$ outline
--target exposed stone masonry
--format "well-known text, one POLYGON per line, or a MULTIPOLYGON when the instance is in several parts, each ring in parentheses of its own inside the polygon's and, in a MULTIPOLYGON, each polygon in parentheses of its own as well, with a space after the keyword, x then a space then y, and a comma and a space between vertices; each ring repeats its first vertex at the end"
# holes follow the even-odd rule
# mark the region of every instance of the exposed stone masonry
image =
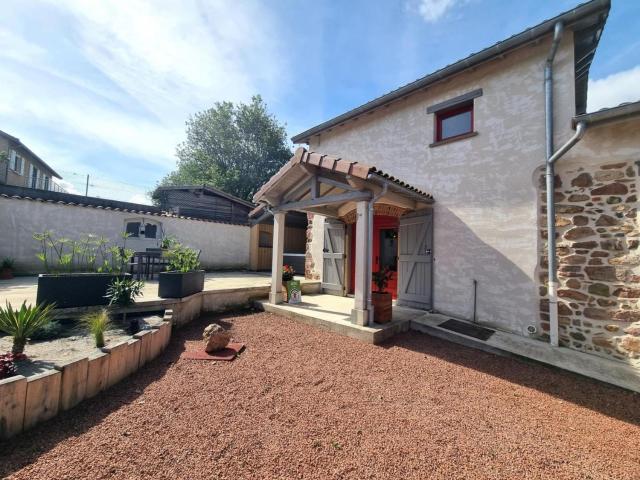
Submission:
MULTIPOLYGON (((637 194, 638 166, 635 162, 606 163, 595 169, 564 170, 556 177, 555 182, 559 299, 560 342, 564 346, 640 365, 640 251, 639 247, 640 235, 637 216, 638 205, 637 194)), ((540 179, 541 210, 539 218, 542 243, 542 253, 540 265, 541 326, 547 336, 549 328, 549 308, 547 296, 547 245, 545 187, 544 177, 540 179)))
POLYGON ((311 280, 320 280, 320 275, 315 269, 315 264, 313 258, 311 247, 313 238, 313 222, 314 214, 310 213, 307 213, 307 221, 308 221, 306 233, 305 263, 305 278, 311 280))

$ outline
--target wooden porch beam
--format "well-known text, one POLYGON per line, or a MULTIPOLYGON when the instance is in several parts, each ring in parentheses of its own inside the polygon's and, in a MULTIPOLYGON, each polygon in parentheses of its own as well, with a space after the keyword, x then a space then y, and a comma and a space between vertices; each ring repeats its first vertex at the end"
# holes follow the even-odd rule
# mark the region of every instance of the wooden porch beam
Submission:
POLYGON ((331 218, 339 219, 340 217, 337 211, 336 210, 329 207, 313 207, 311 208, 306 208, 305 211, 308 212, 320 215, 331 218))
POLYGON ((347 183, 335 180, 331 178, 324 176, 318 176, 317 178, 319 182, 338 188, 348 191, 353 191, 351 192, 359 191, 363 191, 359 188, 353 187, 347 183))
POLYGON ((347 193, 339 194, 320 197, 316 199, 312 199, 286 203, 277 206, 276 211, 303 210, 310 207, 317 207, 340 203, 351 201, 356 201, 367 200, 371 198, 371 192, 349 192, 347 193))
POLYGON ((311 177, 305 177, 301 182, 294 186, 292 190, 288 193, 282 196, 281 202, 287 202, 292 200, 297 201, 309 192, 311 188, 311 184, 310 183, 311 177))

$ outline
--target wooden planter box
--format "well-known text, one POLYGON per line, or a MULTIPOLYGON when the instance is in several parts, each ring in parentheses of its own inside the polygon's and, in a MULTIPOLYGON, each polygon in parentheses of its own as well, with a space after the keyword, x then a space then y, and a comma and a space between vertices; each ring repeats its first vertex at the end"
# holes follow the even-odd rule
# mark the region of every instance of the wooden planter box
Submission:
POLYGON ((381 324, 389 322, 392 320, 392 295, 389 293, 384 293, 372 292, 372 302, 374 309, 374 322, 381 324))
POLYGON ((173 271, 167 272, 161 272, 159 275, 159 281, 158 296, 161 298, 181 298, 189 296, 202 291, 204 288, 205 270, 198 270, 186 273, 173 271))
POLYGON ((70 273, 66 274, 40 274, 38 278, 37 297, 37 303, 55 303, 57 308, 69 308, 102 305, 107 305, 109 300, 105 297, 110 284, 116 279, 131 277, 128 273, 123 274, 105 273, 70 273))

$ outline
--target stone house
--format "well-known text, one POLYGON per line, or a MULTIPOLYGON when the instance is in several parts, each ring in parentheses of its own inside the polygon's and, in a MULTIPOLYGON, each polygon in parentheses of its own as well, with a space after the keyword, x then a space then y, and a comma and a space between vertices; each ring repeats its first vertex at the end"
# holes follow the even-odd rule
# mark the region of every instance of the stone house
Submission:
POLYGON ((0 130, 0 184, 45 190, 64 192, 64 189, 54 181, 54 178, 62 179, 62 177, 37 155, 30 149, 18 138, 8 134, 0 130))
MULTIPOLYGON (((309 219, 306 267, 306 277, 321 279, 326 293, 354 296, 353 322, 366 326, 370 321, 370 273, 385 267, 393 273, 389 289, 399 304, 422 308, 515 334, 638 365, 640 349, 640 257, 637 212, 637 187, 640 156, 640 102, 586 114, 588 73, 611 6, 609 0, 593 0, 292 137, 293 143, 306 145, 254 196, 254 201, 268 206, 275 213, 274 245, 286 210, 306 211, 309 219), (548 245, 545 174, 555 181, 555 245, 548 245), (555 250, 558 264, 548 271, 548 247, 555 250)), ((271 302, 279 302, 280 289, 275 270, 271 302)), ((274 247, 274 271, 279 263, 274 247)))

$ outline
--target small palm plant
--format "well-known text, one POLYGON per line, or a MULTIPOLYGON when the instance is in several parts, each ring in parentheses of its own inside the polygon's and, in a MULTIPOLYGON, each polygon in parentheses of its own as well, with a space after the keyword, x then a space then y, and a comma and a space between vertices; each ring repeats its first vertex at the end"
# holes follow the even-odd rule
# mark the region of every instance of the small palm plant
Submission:
POLYGON ((97 348, 105 347, 104 334, 111 324, 109 314, 106 309, 102 309, 96 312, 92 312, 87 314, 82 317, 82 322, 93 336, 95 340, 95 344, 97 348))
POLYGON ((129 307, 135 303, 135 298, 142 295, 142 290, 144 286, 144 282, 139 280, 134 280, 130 278, 124 278, 122 279, 115 279, 109 286, 105 297, 109 299, 109 306, 129 307))
POLYGON ((52 312, 56 304, 45 304, 31 305, 27 306, 25 300, 20 309, 15 310, 7 300, 5 308, 0 307, 0 331, 12 336, 13 340, 12 353, 17 354, 23 353, 27 339, 37 331, 50 322, 52 317, 52 312))

